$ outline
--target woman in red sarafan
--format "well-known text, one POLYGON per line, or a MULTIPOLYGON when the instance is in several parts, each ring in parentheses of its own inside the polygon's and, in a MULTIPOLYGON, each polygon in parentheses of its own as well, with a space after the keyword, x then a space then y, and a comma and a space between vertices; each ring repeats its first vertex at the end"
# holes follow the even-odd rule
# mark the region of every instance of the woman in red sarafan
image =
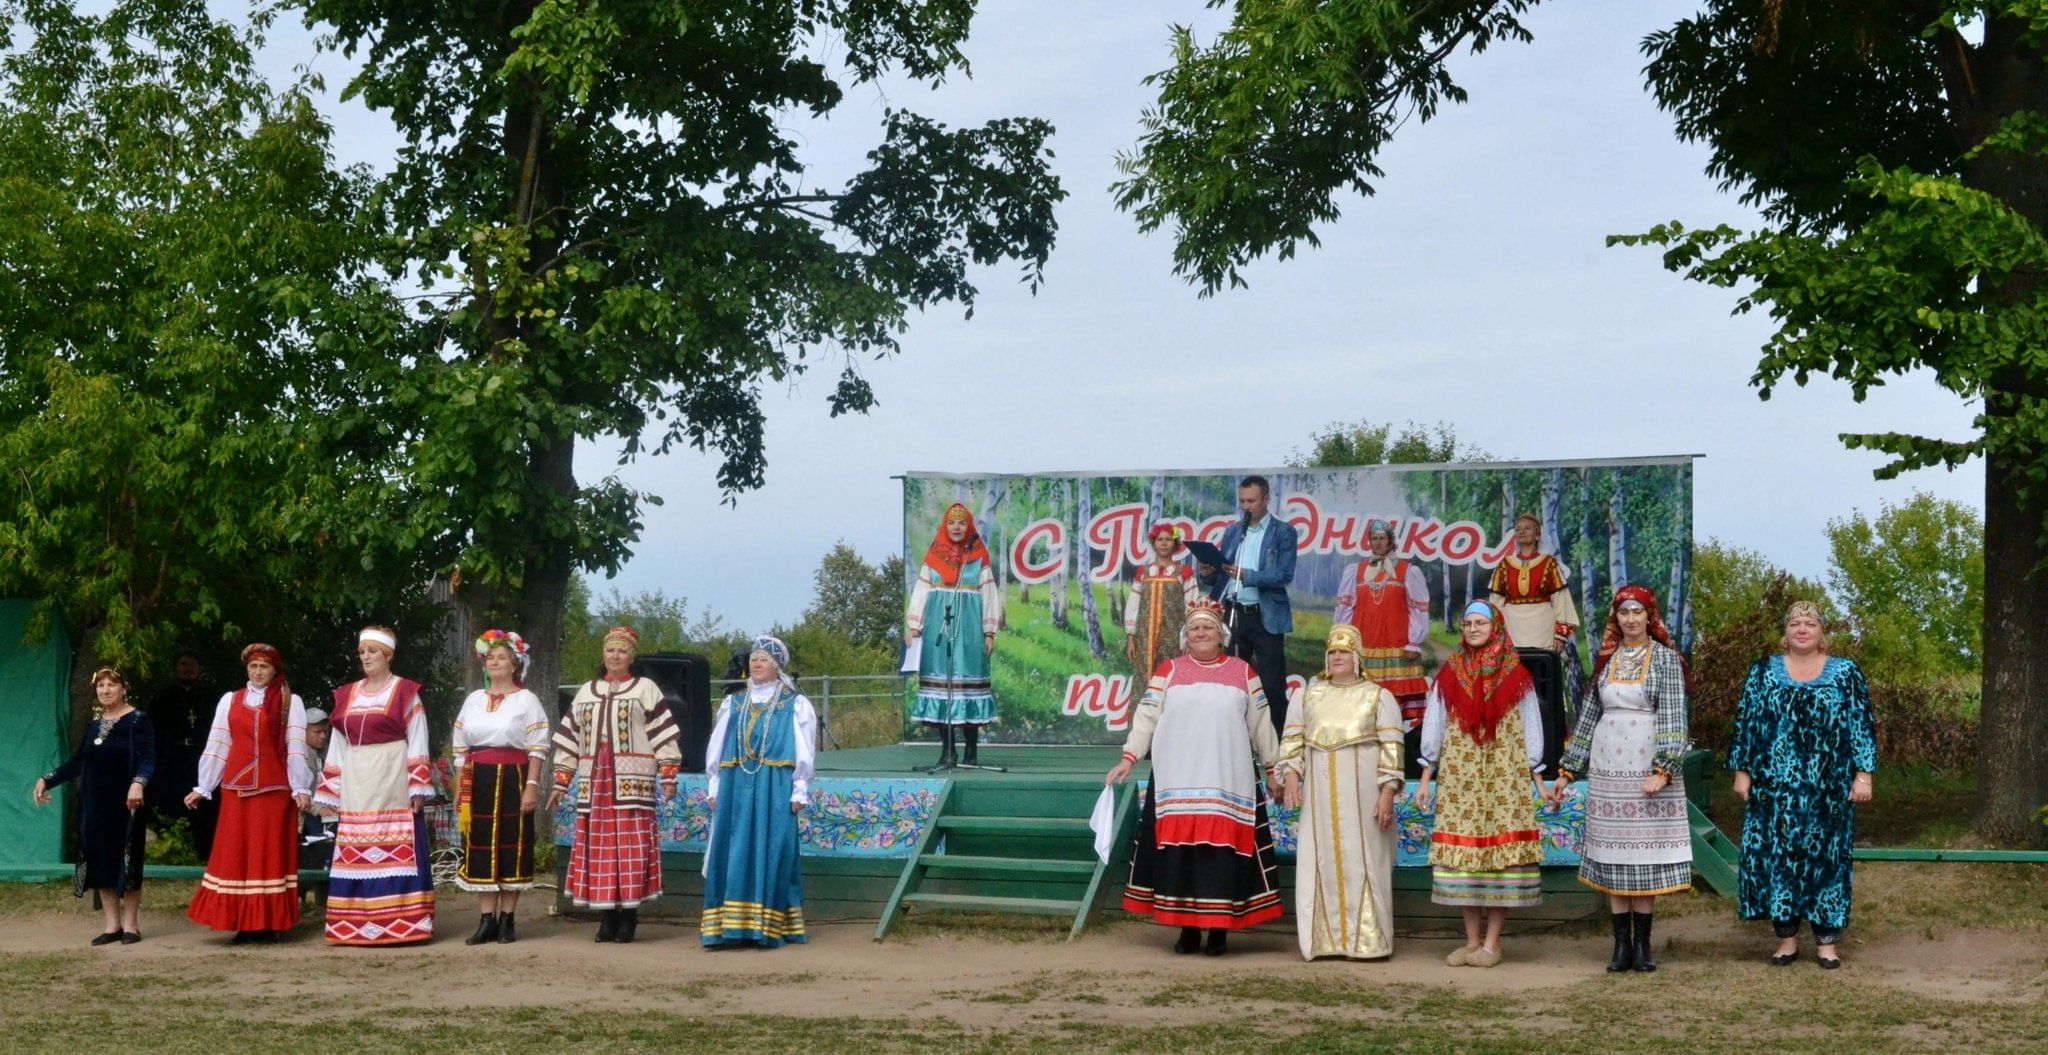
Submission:
POLYGON ((297 840, 299 811, 309 806, 313 780, 306 756, 304 705, 285 683, 282 655, 273 646, 257 643, 242 650, 248 684, 221 697, 198 766, 197 786, 184 799, 188 810, 219 792, 221 797, 218 820, 207 868, 186 914, 192 921, 215 930, 236 932, 235 942, 272 941, 299 921, 297 840))

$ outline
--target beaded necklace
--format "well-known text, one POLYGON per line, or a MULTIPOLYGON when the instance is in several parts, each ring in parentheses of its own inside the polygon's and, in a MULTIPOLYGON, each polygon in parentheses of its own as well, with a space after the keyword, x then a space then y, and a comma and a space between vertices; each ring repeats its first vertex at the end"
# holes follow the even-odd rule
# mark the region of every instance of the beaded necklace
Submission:
POLYGON ((742 773, 752 775, 757 773, 767 764, 766 745, 769 729, 764 719, 782 704, 782 694, 778 685, 768 699, 758 703, 753 700, 751 690, 746 695, 740 735, 740 755, 738 767, 742 773))

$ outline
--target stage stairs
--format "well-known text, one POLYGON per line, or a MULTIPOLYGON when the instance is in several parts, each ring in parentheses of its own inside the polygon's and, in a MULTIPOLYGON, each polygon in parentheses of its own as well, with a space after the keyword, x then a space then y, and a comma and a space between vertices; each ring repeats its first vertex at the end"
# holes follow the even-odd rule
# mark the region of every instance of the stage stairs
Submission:
POLYGON ((1068 939, 1080 935, 1106 889, 1121 886, 1111 873, 1125 866, 1137 816, 1136 780, 1116 789, 1114 851, 1108 863, 1097 859, 1089 819, 1102 787, 1099 778, 950 779, 941 794, 934 821, 924 832, 884 908, 874 936, 880 942, 901 915, 940 912, 1047 915, 1072 918, 1068 939))
POLYGON ((1693 871, 1717 895, 1731 898, 1737 895, 1739 856, 1739 848, 1701 809, 1697 803, 1688 801, 1688 816, 1692 839, 1693 871))

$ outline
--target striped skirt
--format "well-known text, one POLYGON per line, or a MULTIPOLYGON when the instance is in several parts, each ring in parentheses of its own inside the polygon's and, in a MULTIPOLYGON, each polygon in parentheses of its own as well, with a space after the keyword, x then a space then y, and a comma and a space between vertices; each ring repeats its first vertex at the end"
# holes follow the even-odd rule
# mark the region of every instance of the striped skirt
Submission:
POLYGON ((528 766, 528 754, 520 749, 475 751, 464 768, 461 813, 458 821, 464 844, 463 863, 455 882, 466 891, 487 893, 530 889, 534 884, 535 816, 522 810, 522 799, 528 766))
POLYGON ((1437 905, 1504 909, 1537 907, 1542 901, 1540 866, 1528 865, 1487 872, 1461 871, 1438 866, 1432 869, 1431 901, 1437 905))
POLYGON ((340 805, 326 911, 325 937, 328 944, 366 946, 391 945, 430 940, 434 930, 434 889, 428 865, 425 817, 413 809, 405 741, 350 746, 341 780, 340 805))
POLYGON ((1228 844, 1164 842, 1160 837, 1155 788, 1148 785, 1140 816, 1127 885, 1121 902, 1123 910, 1143 915, 1162 925, 1232 930, 1249 928, 1280 918, 1283 910, 1278 887, 1278 865, 1263 795, 1256 795, 1255 820, 1245 835, 1246 853, 1228 844))

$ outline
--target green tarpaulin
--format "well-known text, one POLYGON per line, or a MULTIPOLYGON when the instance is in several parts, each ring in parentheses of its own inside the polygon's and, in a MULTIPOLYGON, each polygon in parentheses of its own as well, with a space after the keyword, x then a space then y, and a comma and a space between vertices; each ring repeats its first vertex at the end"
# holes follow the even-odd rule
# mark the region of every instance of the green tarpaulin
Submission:
POLYGON ((40 809, 32 804, 28 791, 36 778, 68 757, 65 733, 68 712, 66 690, 70 661, 69 644, 60 629, 52 632, 40 643, 31 643, 26 632, 33 605, 27 600, 0 600, 0 878, 7 878, 5 870, 51 865, 64 860, 65 796, 40 809))

